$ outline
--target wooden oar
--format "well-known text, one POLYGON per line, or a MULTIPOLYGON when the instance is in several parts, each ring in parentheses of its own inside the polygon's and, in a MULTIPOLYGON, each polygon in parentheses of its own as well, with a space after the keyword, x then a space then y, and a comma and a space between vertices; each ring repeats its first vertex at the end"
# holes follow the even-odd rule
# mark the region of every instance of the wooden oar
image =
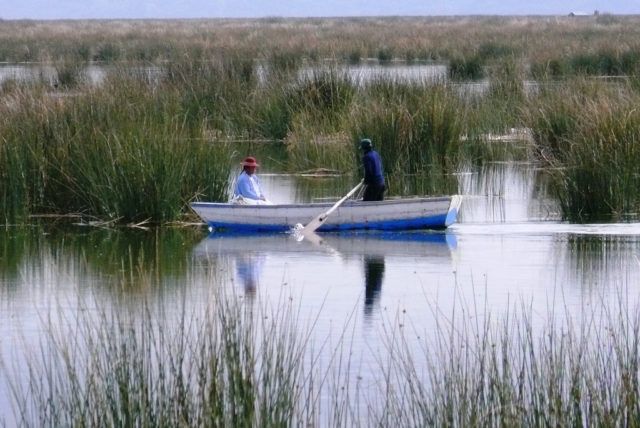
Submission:
POLYGON ((334 204, 331 208, 317 216, 301 229, 297 228, 301 234, 308 234, 313 232, 323 225, 328 216, 334 211, 343 203, 359 190, 363 184, 364 180, 363 180, 341 199, 334 204))

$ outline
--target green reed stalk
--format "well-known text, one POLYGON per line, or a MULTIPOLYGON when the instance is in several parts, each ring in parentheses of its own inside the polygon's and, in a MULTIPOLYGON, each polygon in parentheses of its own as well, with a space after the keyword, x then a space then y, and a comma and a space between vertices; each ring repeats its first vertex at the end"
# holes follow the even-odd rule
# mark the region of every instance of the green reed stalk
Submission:
POLYGON ((27 359, 28 386, 17 380, 12 385, 18 409, 17 422, 24 426, 80 425, 87 426, 111 425, 124 426, 278 426, 311 422, 306 418, 317 417, 307 406, 313 405, 315 398, 306 403, 303 393, 309 391, 304 359, 308 338, 295 329, 299 321, 296 310, 287 302, 274 313, 255 314, 232 297, 220 294, 203 318, 188 315, 187 309, 178 310, 178 314, 158 314, 147 305, 130 312, 83 309, 75 318, 49 318, 50 328, 38 354, 33 354, 27 359))
POLYGON ((564 217, 576 221, 611 219, 620 219, 631 213, 636 213, 640 205, 640 177, 636 168, 640 160, 640 117, 637 111, 638 95, 626 86, 603 87, 596 84, 582 84, 582 90, 569 92, 565 90, 544 96, 533 114, 533 130, 542 158, 559 168, 553 171, 554 187, 562 208, 564 217))
POLYGON ((467 313, 470 309, 458 308, 454 318, 447 320, 439 312, 435 336, 423 332, 418 325, 408 332, 397 319, 388 322, 386 333, 390 364, 386 366, 385 375, 392 385, 383 385, 379 393, 390 394, 384 407, 375 407, 377 423, 419 426, 611 426, 634 424, 640 414, 638 386, 640 319, 632 314, 638 312, 621 301, 618 308, 612 308, 601 302, 602 306, 595 305, 585 319, 574 321, 567 312, 565 322, 553 321, 553 314, 541 330, 534 329, 531 312, 524 306, 495 321, 487 312, 480 319, 467 313), (416 339, 421 349, 416 351, 416 339))
MULTIPOLYGON (((302 170, 323 167, 328 169, 347 171, 353 164, 353 147, 351 147, 349 138, 344 130, 357 93, 356 83, 350 80, 349 76, 333 68, 311 71, 295 80, 294 87, 284 94, 283 102, 275 103, 276 107, 285 106, 287 113, 284 118, 290 122, 286 124, 287 131, 285 143, 291 169, 302 170)), ((277 111, 271 117, 278 117, 277 111)))
POLYGON ((145 220, 163 222, 178 219, 189 200, 197 196, 221 201, 226 195, 228 149, 226 145, 207 143, 208 129, 199 121, 187 121, 188 114, 180 103, 179 86, 164 86, 153 92, 143 83, 116 75, 99 88, 73 97, 56 97, 32 91, 14 93, 16 107, 6 109, 0 124, 3 136, 0 157, 4 178, 2 182, 2 210, 5 220, 29 213, 50 212, 60 213, 79 212, 101 218, 135 222, 145 220))
POLYGON ((429 332, 401 317, 385 319, 381 327, 386 343, 377 359, 380 365, 378 380, 366 387, 351 379, 354 334, 346 326, 339 344, 328 350, 332 356, 326 367, 319 368, 314 350, 313 325, 299 326, 300 311, 290 302, 280 302, 277 308, 254 307, 220 291, 205 308, 181 308, 165 313, 145 304, 106 311, 82 306, 73 318, 49 314, 49 329, 36 352, 25 355, 26 379, 10 376, 17 421, 22 426, 82 425, 165 426, 274 426, 329 423, 333 426, 353 425, 445 426, 633 426, 640 416, 640 317, 622 293, 615 303, 594 302, 580 319, 550 311, 547 323, 534 327, 533 315, 528 307, 511 308, 501 317, 458 306, 449 320, 437 307, 432 307, 437 327, 429 332))
POLYGON ((419 173, 429 168, 444 169, 454 168, 459 158, 462 127, 461 106, 455 95, 442 86, 427 86, 416 84, 392 83, 386 88, 388 99, 376 100, 371 93, 354 114, 354 124, 351 132, 355 139, 365 137, 371 138, 384 160, 386 172, 419 173))

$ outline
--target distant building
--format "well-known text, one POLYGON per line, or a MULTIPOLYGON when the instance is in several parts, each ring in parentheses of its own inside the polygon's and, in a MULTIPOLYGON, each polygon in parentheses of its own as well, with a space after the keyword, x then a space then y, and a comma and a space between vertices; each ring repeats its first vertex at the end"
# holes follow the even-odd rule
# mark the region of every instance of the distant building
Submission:
POLYGON ((597 10, 595 10, 592 15, 586 12, 582 12, 576 11, 570 12, 568 16, 573 17, 580 17, 593 16, 597 16, 601 13, 597 10))

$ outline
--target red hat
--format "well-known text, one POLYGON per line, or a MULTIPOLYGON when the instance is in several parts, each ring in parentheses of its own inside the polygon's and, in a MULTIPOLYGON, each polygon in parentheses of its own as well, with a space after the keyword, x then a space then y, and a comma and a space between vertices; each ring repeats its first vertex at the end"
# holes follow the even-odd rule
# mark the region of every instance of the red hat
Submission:
POLYGON ((247 157, 246 157, 242 163, 242 166, 254 167, 258 167, 259 165, 256 161, 254 157, 249 156, 247 157))

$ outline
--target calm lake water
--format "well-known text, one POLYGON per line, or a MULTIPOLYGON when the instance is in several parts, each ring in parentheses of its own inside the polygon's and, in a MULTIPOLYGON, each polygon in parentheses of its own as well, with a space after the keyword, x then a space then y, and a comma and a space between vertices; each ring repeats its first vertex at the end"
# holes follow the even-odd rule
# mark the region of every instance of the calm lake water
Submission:
MULTIPOLYGON (((393 79, 400 81, 418 83, 431 83, 446 80, 448 67, 444 64, 392 64, 364 63, 357 65, 344 65, 337 68, 346 77, 356 84, 361 84, 372 80, 393 79)), ((163 77, 164 71, 160 66, 122 66, 94 63, 80 69, 79 78, 92 85, 99 85, 104 81, 110 72, 126 69, 130 75, 150 83, 156 82, 163 77)), ((41 80, 46 83, 53 84, 57 79, 57 71, 54 66, 37 63, 22 63, 14 64, 6 63, 0 65, 0 84, 8 80, 13 80, 24 82, 41 80)), ((319 67, 303 67, 298 74, 299 79, 311 78, 315 73, 325 68, 319 67)), ((264 83, 269 77, 267 69, 259 64, 256 71, 259 81, 264 83)), ((488 83, 480 84, 488 88, 488 83)))
MULTIPOLYGON (((5 363, 0 369, 20 378, 25 356, 36 354, 45 329, 96 308, 141 310, 143 301, 171 316, 186 308, 191 313, 203 311, 217 288, 227 288, 249 306, 278 305, 288 298, 297 303, 303 320, 315 320, 314 335, 338 344, 346 329, 353 364, 364 387, 378 381, 380 357, 386 352, 385 326, 396 323, 411 326, 416 342, 435 333, 436 322, 460 316, 481 319, 489 315, 498 322, 505 313, 525 307, 530 311, 533 327, 545 325, 551 319, 590 317, 595 308, 623 301, 633 308, 640 293, 640 223, 578 225, 559 222, 557 204, 546 196, 540 173, 532 164, 499 163, 458 175, 459 193, 464 197, 458 223, 444 231, 420 231, 397 233, 326 234, 322 243, 295 240, 288 234, 260 236, 209 235, 205 227, 139 230, 123 229, 107 230, 81 226, 57 227, 50 225, 4 228, 0 233, 0 355, 5 363)), ((308 179, 265 172, 261 177, 267 194, 276 202, 290 202, 331 195, 337 198, 350 187, 333 179, 308 179)), ((11 421, 7 386, 0 381, 0 420, 11 421)))

